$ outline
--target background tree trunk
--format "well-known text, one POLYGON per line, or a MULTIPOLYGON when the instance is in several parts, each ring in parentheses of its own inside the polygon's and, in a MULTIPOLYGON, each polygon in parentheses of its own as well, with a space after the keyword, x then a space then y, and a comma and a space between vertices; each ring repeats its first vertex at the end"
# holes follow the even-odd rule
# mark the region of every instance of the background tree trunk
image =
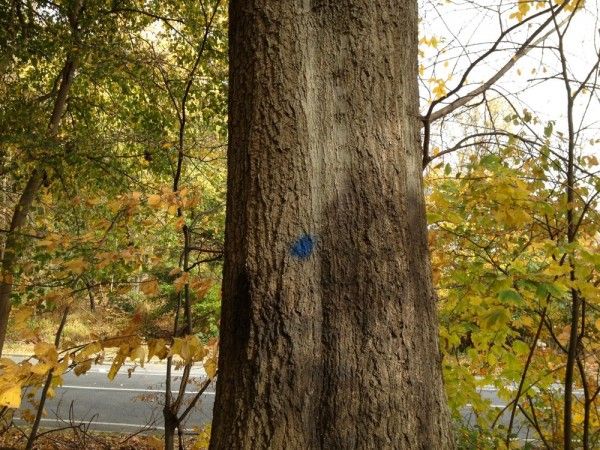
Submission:
POLYGON ((422 185, 417 82, 417 1, 354 0, 230 1, 230 112, 229 176, 220 359, 211 449, 385 449, 445 449, 453 446, 441 375, 434 293, 431 283, 422 185))
MULTIPOLYGON (((8 327, 8 321, 12 307, 11 300, 19 240, 19 231, 25 224, 29 212, 32 207, 38 191, 42 185, 45 171, 41 168, 35 168, 32 172, 24 189, 13 211, 10 227, 7 234, 4 246, 0 252, 0 357, 2 354, 8 327)), ((48 124, 47 135, 49 140, 53 139, 58 132, 62 116, 66 110, 68 97, 76 72, 79 58, 68 52, 60 77, 60 83, 48 124)), ((68 17, 71 28, 73 43, 79 45, 79 19, 83 6, 83 0, 76 0, 70 6, 68 17)))

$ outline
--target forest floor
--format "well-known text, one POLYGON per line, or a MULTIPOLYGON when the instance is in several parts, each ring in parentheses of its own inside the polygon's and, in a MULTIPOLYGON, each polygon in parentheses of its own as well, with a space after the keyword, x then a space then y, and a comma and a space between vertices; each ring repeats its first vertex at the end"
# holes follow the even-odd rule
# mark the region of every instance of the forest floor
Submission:
MULTIPOLYGON (((34 446, 35 450, 74 450, 78 449, 95 450, 156 450, 164 448, 161 437, 150 435, 129 435, 86 431, 76 427, 57 430, 41 430, 34 446)), ((28 430, 23 428, 12 427, 0 435, 0 450, 15 450, 25 448, 28 430)))

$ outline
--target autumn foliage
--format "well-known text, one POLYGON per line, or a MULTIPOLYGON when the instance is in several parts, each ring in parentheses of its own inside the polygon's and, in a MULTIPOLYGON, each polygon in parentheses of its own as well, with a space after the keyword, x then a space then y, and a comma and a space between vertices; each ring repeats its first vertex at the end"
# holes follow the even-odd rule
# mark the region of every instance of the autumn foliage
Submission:
MULTIPOLYGON (((86 1, 32 2, 0 0, 0 241, 2 245, 0 281, 7 323, 0 362, 0 414, 5 435, 18 422, 35 429, 44 410, 43 399, 55 396, 68 372, 83 377, 94 365, 111 364, 107 375, 112 381, 118 372, 160 360, 188 383, 192 366, 204 368, 206 388, 217 375, 218 331, 225 209, 227 117, 227 2, 216 0, 193 2, 86 1)), ((572 19, 591 13, 585 2, 559 1, 519 1, 498 10, 504 31, 514 29, 523 45, 494 46, 503 77, 560 83, 551 88, 566 99, 551 115, 523 104, 505 88, 492 89, 501 78, 473 69, 484 52, 471 54, 424 18, 419 42, 425 182, 433 276, 439 299, 440 337, 445 383, 459 445, 463 448, 514 448, 524 446, 522 428, 540 448, 559 448, 568 439, 587 449, 600 447, 600 165, 593 125, 588 118, 597 101, 598 61, 591 61, 578 76, 571 72, 565 45, 572 19), (527 53, 544 48, 555 53, 552 63, 527 53), (497 393, 500 405, 481 394, 488 388, 497 393), (465 55, 477 61, 472 66, 464 62, 465 55)), ((164 416, 172 435, 200 399, 185 402, 173 395, 167 380, 164 416)), ((197 430, 196 449, 207 444, 207 430, 197 430)), ((163 445, 140 437, 140 448, 163 445)))

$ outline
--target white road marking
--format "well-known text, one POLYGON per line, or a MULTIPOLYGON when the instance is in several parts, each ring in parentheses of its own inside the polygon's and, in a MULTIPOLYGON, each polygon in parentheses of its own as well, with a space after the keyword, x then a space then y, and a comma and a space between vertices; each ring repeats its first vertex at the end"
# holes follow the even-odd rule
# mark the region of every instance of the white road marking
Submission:
MULTIPOLYGON (((134 392, 157 393, 164 393, 164 390, 152 389, 129 388, 105 387, 79 386, 71 385, 64 385, 60 388, 67 389, 94 390, 107 391, 119 391, 134 392)), ((205 391, 202 395, 215 395, 215 392, 205 391)), ((186 391, 186 394, 197 394, 199 391, 186 391)), ((176 389, 172 392, 178 392, 176 389)))
MULTIPOLYGON (((488 406, 495 409, 501 409, 505 407, 507 405, 501 404, 492 404, 488 406)), ((472 408, 472 404, 468 403, 463 406, 467 408, 472 408)))
MULTIPOLYGON (((132 372, 132 376, 138 375, 147 376, 159 376, 164 377, 166 374, 166 372, 146 371, 142 369, 132 372)), ((86 373, 106 374, 109 370, 101 368, 99 369, 92 369, 87 371, 86 373)), ((205 372, 200 370, 196 371, 192 371, 190 375, 193 376, 206 376, 205 372)), ((124 375, 127 369, 124 365, 119 374, 124 375)), ((175 378, 181 376, 176 373, 172 375, 175 378)))

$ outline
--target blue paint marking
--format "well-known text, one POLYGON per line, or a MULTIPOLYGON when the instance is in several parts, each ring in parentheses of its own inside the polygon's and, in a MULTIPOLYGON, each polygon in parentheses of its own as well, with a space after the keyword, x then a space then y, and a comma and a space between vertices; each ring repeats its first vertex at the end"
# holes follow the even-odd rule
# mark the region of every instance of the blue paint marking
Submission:
POLYGON ((298 258, 303 260, 308 258, 312 253, 314 249, 315 243, 315 238, 308 234, 303 234, 295 241, 291 247, 291 251, 292 255, 298 258))

